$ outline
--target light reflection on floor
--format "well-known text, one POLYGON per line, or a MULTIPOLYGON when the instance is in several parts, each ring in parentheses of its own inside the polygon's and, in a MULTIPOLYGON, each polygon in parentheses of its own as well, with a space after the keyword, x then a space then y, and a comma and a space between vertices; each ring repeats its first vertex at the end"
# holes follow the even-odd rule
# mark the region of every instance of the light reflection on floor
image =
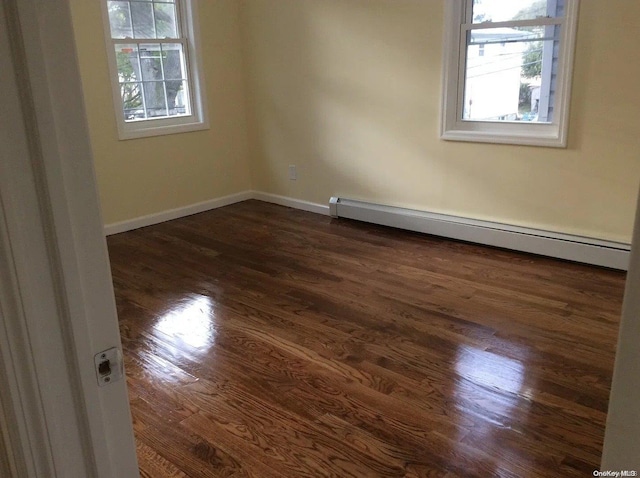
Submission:
POLYGON ((207 347, 214 344, 216 332, 216 319, 213 301, 210 297, 198 295, 192 295, 183 300, 176 306, 162 316, 154 326, 155 329, 163 333, 176 338, 189 345, 195 348, 207 347))
POLYGON ((487 453, 491 454, 494 447, 500 447, 506 430, 510 433, 522 433, 522 427, 526 422, 526 417, 521 414, 529 408, 522 402, 531 400, 531 378, 525 376, 525 362, 529 352, 525 349, 521 349, 522 361, 469 346, 461 346, 457 352, 455 369, 460 378, 455 383, 454 396, 457 400, 456 409, 469 419, 465 423, 474 423, 471 428, 462 432, 458 439, 474 442, 482 441, 487 453))
POLYGON ((463 378, 483 387, 489 387, 501 392, 509 392, 513 394, 520 394, 523 388, 525 367, 521 361, 472 347, 464 346, 458 348, 455 367, 457 373, 463 378))

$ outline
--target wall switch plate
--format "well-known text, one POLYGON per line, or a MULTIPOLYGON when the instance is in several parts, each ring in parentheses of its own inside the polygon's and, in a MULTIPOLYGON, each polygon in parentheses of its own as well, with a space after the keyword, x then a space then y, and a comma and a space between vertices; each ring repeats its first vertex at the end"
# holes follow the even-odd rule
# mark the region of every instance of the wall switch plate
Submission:
POLYGON ((296 166, 294 165, 289 165, 288 169, 289 173, 289 180, 296 180, 297 178, 296 166))
POLYGON ((94 361, 97 379, 100 387, 102 387, 114 382, 119 381, 124 375, 122 352, 116 347, 114 347, 99 353, 94 356, 94 361))

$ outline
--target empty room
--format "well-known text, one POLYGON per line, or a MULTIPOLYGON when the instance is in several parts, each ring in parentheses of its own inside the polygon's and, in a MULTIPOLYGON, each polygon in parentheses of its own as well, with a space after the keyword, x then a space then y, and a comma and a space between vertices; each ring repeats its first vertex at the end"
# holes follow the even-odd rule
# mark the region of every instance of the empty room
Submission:
POLYGON ((22 121, 3 121, 4 139, 22 138, 29 169, 8 158, 0 182, 3 320, 0 408, 0 472, 8 476, 191 477, 538 477, 637 476, 640 390, 637 381, 640 268, 635 220, 640 181, 639 56, 636 45, 640 4, 634 0, 62 0, 45 2, 7 0, 2 8, 4 71, 10 105, 22 121), (48 263, 50 282, 34 279, 38 264, 48 263), (44 320, 48 294, 57 319, 44 320), (67 366, 55 368, 52 354, 60 354, 67 366), (13 180, 33 173, 32 183, 13 180))

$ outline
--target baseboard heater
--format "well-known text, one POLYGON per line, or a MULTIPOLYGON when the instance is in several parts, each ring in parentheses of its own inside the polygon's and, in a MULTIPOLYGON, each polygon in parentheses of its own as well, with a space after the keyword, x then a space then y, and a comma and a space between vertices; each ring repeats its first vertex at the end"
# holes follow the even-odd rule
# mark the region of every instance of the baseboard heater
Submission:
POLYGON ((627 270, 629 263, 630 245, 621 243, 504 224, 383 205, 336 197, 331 197, 330 202, 330 216, 338 218, 345 218, 439 236, 546 256, 623 270, 627 270))

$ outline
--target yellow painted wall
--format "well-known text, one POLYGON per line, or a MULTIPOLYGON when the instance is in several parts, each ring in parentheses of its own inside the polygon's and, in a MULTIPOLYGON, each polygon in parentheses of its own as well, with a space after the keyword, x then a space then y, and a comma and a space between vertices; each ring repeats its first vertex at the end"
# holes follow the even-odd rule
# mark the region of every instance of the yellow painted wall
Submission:
POLYGON ((211 129, 205 131, 124 141, 118 141, 99 1, 72 0, 72 13, 104 219, 110 224, 252 189, 325 204, 334 195, 613 240, 629 242, 640 174, 640 87, 640 57, 634 42, 640 5, 636 0, 581 1, 568 149, 444 142, 438 136, 441 93, 443 0, 200 0, 201 36, 211 129), (288 181, 288 164, 297 165, 298 181, 288 181))
POLYGON ((640 56, 636 40, 640 7, 638 0, 581 1, 568 149, 444 142, 438 136, 441 94, 443 15, 444 0, 246 0, 242 23, 249 82, 248 98, 253 189, 325 204, 332 195, 626 242, 630 240, 640 173, 640 56), (288 181, 287 165, 297 164, 298 181, 288 181))
POLYGON ((122 141, 118 141, 114 107, 112 98, 100 5, 100 0, 72 0, 71 4, 79 61, 104 221, 109 224, 192 204, 251 189, 247 146, 243 62, 239 23, 240 2, 236 0, 204 0, 199 2, 199 13, 203 62, 211 129, 204 131, 122 141))

